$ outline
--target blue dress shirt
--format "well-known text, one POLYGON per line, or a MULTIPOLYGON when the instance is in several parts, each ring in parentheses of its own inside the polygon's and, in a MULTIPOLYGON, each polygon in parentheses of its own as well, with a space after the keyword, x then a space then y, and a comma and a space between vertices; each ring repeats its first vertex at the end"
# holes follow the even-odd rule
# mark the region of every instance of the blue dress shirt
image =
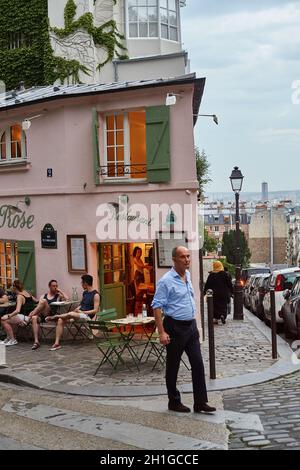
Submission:
POLYGON ((196 307, 194 297, 194 290, 191 281, 189 271, 186 271, 186 281, 185 283, 173 267, 169 272, 164 275, 158 282, 154 298, 152 304, 152 308, 155 309, 159 308, 163 310, 165 316, 169 316, 176 320, 187 321, 195 319, 196 307))

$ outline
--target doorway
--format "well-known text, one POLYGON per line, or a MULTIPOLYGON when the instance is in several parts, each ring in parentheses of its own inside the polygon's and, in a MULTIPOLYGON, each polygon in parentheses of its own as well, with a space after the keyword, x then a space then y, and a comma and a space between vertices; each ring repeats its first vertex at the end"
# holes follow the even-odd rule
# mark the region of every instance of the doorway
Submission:
POLYGON ((148 317, 153 315, 151 304, 155 288, 154 243, 118 243, 98 244, 99 260, 99 281, 101 297, 101 309, 116 308, 119 319, 129 314, 137 315, 142 312, 143 304, 147 307, 148 317))

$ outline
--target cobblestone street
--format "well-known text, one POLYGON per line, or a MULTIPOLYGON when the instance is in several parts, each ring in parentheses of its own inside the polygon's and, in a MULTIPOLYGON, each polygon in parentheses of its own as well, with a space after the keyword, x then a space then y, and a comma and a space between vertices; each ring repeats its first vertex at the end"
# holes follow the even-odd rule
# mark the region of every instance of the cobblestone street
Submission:
MULTIPOLYGON (((143 386, 147 387, 153 385, 164 386, 164 372, 161 367, 157 367, 152 373, 152 368, 156 359, 151 360, 146 364, 142 364, 138 373, 131 360, 127 358, 132 371, 120 366, 116 373, 112 374, 110 365, 102 367, 95 378, 93 374, 100 360, 100 355, 94 344, 88 341, 63 342, 63 347, 60 351, 49 352, 49 344, 43 343, 38 351, 31 351, 31 343, 23 342, 7 349, 7 364, 13 372, 24 372, 36 374, 53 384, 74 386, 97 385, 143 386)), ((217 378, 223 378, 237 376, 241 374, 259 372, 271 366, 275 361, 271 359, 271 351, 269 342, 247 317, 243 322, 234 322, 230 316, 226 324, 215 327, 216 360, 217 378)), ((183 384, 191 382, 191 372, 181 365, 178 383, 183 384)), ((208 338, 202 345, 202 351, 207 375, 209 371, 208 362, 208 338)), ((188 362, 186 357, 184 362, 188 362)))
POLYGON ((290 376, 260 385, 227 391, 224 394, 224 409, 244 413, 251 413, 259 415, 265 432, 251 432, 243 430, 234 430, 230 437, 229 450, 247 450, 251 449, 276 450, 300 450, 300 372, 290 376))

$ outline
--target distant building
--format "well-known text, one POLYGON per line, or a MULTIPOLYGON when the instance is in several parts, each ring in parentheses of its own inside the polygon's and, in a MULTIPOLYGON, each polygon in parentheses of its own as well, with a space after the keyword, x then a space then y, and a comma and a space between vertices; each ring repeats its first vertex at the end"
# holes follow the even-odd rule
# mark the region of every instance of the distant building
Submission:
POLYGON ((263 182, 262 185, 262 196, 261 201, 263 202, 267 202, 269 201, 268 184, 267 182, 263 182))
POLYGON ((300 266, 300 207, 295 207, 292 214, 289 217, 288 233, 287 248, 287 261, 290 266, 300 266))
MULTIPOLYGON (((235 204, 228 203, 227 205, 221 202, 216 202, 210 203, 206 202, 204 206, 204 225, 209 235, 221 244, 223 240, 224 233, 228 232, 231 230, 235 230, 235 204)), ((244 233, 247 241, 249 237, 249 229, 250 217, 243 202, 240 206, 241 215, 240 213, 240 228, 244 233)))
POLYGON ((252 215, 249 227, 249 247, 252 253, 251 262, 254 263, 263 263, 272 265, 277 264, 287 264, 287 259, 286 250, 288 234, 288 226, 287 213, 285 207, 267 207, 265 204, 257 207, 256 213, 252 215))

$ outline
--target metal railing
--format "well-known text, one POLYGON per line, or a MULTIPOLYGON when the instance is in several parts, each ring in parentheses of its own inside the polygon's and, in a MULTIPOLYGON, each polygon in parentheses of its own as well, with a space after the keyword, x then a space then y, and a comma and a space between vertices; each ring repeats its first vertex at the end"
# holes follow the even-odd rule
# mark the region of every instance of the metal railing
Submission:
POLYGON ((130 165, 132 164, 116 163, 108 163, 107 165, 103 165, 99 167, 98 172, 100 176, 105 177, 111 178, 134 177, 138 176, 141 178, 147 178, 147 164, 136 164, 130 165))

